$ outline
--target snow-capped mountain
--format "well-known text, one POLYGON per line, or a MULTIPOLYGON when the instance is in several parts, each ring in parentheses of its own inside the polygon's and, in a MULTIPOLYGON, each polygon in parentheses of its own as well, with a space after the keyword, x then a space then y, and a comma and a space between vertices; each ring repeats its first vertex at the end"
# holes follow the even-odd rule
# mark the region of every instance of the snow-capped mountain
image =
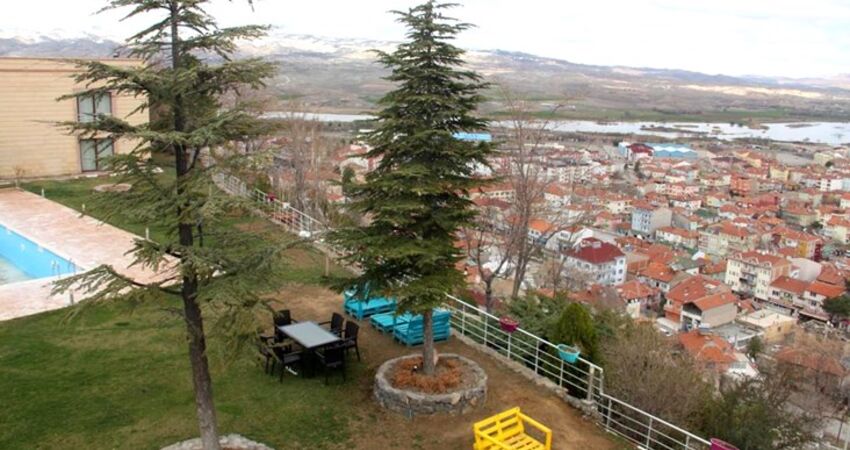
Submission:
MULTIPOLYGON (((845 118, 850 116, 850 91, 846 82, 834 83, 830 80, 797 80, 711 75, 680 70, 585 65, 523 53, 498 50, 471 50, 465 57, 468 64, 493 82, 506 86, 519 95, 534 98, 538 109, 545 110, 567 99, 578 117, 607 117, 632 111, 675 116, 688 115, 697 117, 730 110, 752 111, 757 115, 760 110, 785 110, 790 120, 813 118, 845 118)), ((280 64, 279 76, 274 86, 281 98, 293 98, 313 108, 347 111, 361 111, 373 108, 375 100, 391 87, 384 79, 387 71, 377 63, 373 50, 391 51, 398 42, 335 38, 288 33, 274 28, 262 39, 240 44, 242 56, 262 56, 280 64)), ((94 30, 88 33, 73 33, 62 30, 52 30, 35 34, 16 30, 0 30, 0 56, 79 57, 111 57, 119 45, 118 41, 94 30)), ((497 99, 488 106, 493 109, 502 108, 497 99)))

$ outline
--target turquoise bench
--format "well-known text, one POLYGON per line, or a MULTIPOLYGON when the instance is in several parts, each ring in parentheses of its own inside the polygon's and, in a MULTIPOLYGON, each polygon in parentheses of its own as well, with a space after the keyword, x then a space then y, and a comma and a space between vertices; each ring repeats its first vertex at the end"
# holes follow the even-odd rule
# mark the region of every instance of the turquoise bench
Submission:
POLYGON ((348 314, 360 320, 367 317, 382 313, 390 312, 396 309, 397 302, 393 299, 389 299, 381 297, 375 297, 365 300, 359 300, 346 293, 344 296, 344 311, 348 314))
POLYGON ((408 323, 414 316, 408 312, 397 316, 395 312, 391 312, 389 313, 384 313, 373 315, 370 320, 371 325, 379 331, 383 333, 391 333, 396 326, 402 325, 408 323))
MULTIPOLYGON (((423 319, 421 315, 417 315, 404 324, 396 325, 393 330, 394 339, 408 346, 412 346, 422 344, 424 337, 423 319)), ((440 341, 447 340, 451 333, 451 312, 446 310, 434 310, 432 328, 434 337, 434 341, 440 341)))

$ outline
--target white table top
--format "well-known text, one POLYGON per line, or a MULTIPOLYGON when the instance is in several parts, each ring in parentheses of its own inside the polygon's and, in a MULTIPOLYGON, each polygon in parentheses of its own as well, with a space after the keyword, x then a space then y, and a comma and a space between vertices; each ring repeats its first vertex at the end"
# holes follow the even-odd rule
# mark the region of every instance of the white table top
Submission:
POLYGON ((294 324, 277 327, 281 332, 294 340, 306 349, 314 348, 329 344, 341 340, 339 337, 318 325, 314 322, 300 322, 294 324))

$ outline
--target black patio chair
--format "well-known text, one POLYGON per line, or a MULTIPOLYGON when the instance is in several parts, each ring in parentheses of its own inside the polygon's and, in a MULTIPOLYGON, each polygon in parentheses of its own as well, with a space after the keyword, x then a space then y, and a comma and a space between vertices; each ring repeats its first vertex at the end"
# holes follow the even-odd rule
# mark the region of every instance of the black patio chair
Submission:
POLYGON ((332 333, 338 336, 342 334, 343 330, 344 318, 341 314, 334 312, 330 321, 320 322, 319 325, 329 325, 328 330, 332 333))
POLYGON ((303 371, 303 353, 300 351, 292 351, 285 347, 276 346, 272 348, 276 363, 281 363, 279 381, 282 382, 284 373, 285 373, 287 368, 297 366, 302 373, 303 371))
POLYGON ((358 324, 352 321, 348 321, 345 325, 345 332, 342 345, 347 353, 349 349, 354 349, 356 353, 358 361, 361 361, 358 344, 359 326, 358 324))
POLYGON ((278 342, 282 342, 287 338, 278 328, 278 327, 290 325, 296 321, 292 319, 291 314, 289 309, 284 310, 276 311, 273 316, 274 326, 274 330, 275 340, 278 342))
POLYGON ((344 382, 346 380, 345 361, 345 347, 338 343, 336 344, 332 344, 324 348, 320 351, 316 353, 316 357, 319 363, 322 367, 326 386, 328 383, 328 372, 334 370, 341 370, 343 379, 344 382))

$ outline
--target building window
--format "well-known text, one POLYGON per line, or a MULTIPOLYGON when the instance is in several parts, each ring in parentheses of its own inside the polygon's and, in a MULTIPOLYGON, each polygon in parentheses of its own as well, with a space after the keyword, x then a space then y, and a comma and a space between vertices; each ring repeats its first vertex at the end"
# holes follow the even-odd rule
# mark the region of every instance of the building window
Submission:
POLYGON ((98 171, 105 170, 106 166, 106 159, 114 154, 114 144, 112 139, 85 139, 80 141, 80 150, 81 168, 83 172, 92 171, 98 171))
POLYGON ((92 122, 97 115, 112 115, 111 104, 111 93, 102 93, 100 94, 96 94, 77 97, 78 115, 78 122, 92 122))

